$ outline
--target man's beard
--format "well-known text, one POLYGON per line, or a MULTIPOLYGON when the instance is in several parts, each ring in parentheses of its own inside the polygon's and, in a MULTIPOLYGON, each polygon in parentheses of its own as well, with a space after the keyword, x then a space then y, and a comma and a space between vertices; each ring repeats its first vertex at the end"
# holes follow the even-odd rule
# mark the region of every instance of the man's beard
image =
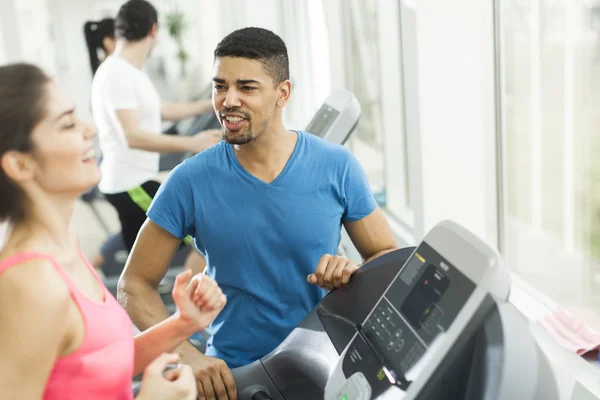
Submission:
POLYGON ((240 135, 237 131, 228 131, 226 127, 222 125, 222 136, 225 141, 230 144, 235 145, 243 145, 253 141, 255 137, 252 131, 252 124, 250 120, 247 120, 247 127, 241 128, 246 131, 240 135))

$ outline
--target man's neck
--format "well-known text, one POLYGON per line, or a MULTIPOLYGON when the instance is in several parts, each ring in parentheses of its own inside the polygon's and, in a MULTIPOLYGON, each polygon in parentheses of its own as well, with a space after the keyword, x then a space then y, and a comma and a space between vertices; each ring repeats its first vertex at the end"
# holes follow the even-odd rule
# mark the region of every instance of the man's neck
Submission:
POLYGON ((253 141, 244 145, 234 145, 235 154, 239 160, 254 166, 263 166, 267 168, 274 168, 286 163, 294 149, 297 138, 297 133, 286 130, 282 123, 279 127, 269 128, 253 141))
POLYGON ((247 144, 243 145, 234 145, 234 150, 238 161, 250 174, 263 181, 269 183, 278 177, 285 167, 291 156, 297 143, 298 137, 297 133, 292 131, 286 130, 282 125, 277 129, 269 129, 261 134, 258 138, 247 144))
POLYGON ((140 41, 134 42, 129 42, 123 39, 119 39, 115 48, 114 54, 125 60, 140 70, 143 69, 146 60, 147 60, 150 50, 150 45, 146 39, 140 41))

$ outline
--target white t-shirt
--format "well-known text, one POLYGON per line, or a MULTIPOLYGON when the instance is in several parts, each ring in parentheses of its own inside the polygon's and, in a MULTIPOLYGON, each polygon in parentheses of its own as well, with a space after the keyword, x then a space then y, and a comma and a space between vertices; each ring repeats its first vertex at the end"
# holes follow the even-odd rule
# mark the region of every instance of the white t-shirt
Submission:
POLYGON ((138 110, 141 130, 146 133, 161 134, 161 103, 159 95, 147 74, 120 57, 111 55, 101 64, 96 73, 93 80, 91 93, 92 113, 98 132, 99 141, 103 159, 100 166, 102 173, 102 177, 99 187, 100 191, 107 194, 123 192, 133 188, 149 180, 155 179, 159 171, 160 153, 132 149, 128 146, 122 126, 116 115, 116 109, 138 110))

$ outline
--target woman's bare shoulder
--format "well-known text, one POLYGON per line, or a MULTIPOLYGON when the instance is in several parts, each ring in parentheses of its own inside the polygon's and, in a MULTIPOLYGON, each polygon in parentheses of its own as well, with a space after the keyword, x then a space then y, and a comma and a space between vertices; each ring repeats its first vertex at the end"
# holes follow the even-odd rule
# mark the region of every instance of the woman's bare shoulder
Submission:
POLYGON ((36 314, 49 312, 62 314, 67 312, 70 301, 70 290, 49 258, 38 258, 10 261, 10 257, 14 255, 4 251, 0 256, 0 310, 6 311, 11 309, 36 314), (5 265, 8 260, 12 265, 5 265))

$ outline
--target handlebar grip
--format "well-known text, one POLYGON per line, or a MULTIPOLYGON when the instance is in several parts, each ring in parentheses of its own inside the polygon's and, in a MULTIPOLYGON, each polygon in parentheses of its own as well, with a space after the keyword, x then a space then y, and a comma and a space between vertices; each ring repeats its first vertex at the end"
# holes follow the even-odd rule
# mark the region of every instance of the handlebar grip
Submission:
POLYGON ((269 395, 262 391, 258 391, 260 392, 257 392, 253 395, 251 400, 273 400, 269 395))

